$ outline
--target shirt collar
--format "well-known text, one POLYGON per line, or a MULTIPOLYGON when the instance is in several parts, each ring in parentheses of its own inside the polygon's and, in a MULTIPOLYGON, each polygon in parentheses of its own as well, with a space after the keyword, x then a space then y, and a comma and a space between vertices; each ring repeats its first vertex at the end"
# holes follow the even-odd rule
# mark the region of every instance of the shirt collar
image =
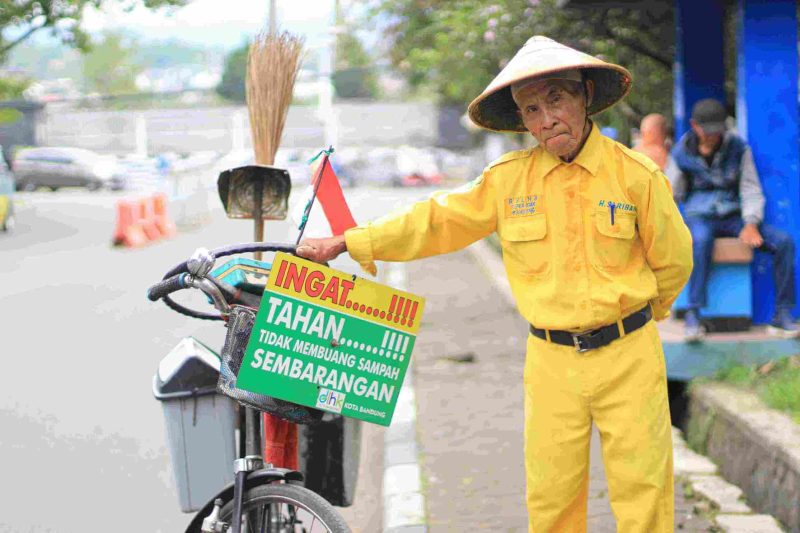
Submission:
POLYGON ((541 170, 543 176, 547 174, 557 166, 561 164, 567 165, 576 164, 582 167, 591 174, 595 176, 599 166, 601 156, 600 152, 601 146, 601 134, 596 126, 590 121, 591 130, 587 139, 576 158, 571 163, 566 163, 559 158, 551 154, 542 148, 543 153, 541 170))

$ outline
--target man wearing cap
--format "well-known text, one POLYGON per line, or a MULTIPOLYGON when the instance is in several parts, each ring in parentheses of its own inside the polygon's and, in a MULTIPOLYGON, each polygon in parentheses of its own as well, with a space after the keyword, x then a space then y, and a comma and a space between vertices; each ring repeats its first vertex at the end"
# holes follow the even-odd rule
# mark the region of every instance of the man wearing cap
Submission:
POLYGON ((667 180, 653 161, 604 136, 588 117, 613 105, 627 94, 632 80, 628 71, 543 37, 532 37, 469 108, 469 115, 477 125, 493 131, 530 132, 539 143, 536 148, 511 152, 490 164, 476 180, 451 192, 439 193, 402 211, 347 231, 343 237, 306 240, 298 248, 298 254, 319 261, 329 260, 345 250, 366 269, 375 274, 374 260, 404 261, 455 251, 496 231, 501 239, 505 267, 520 313, 531 323, 524 371, 525 409, 525 461, 530 532, 574 532, 586 530, 590 439, 592 422, 599 428, 612 506, 620 532, 663 533, 673 532, 673 479, 671 429, 663 352, 653 319, 663 319, 691 272, 691 238, 676 207, 667 180))
POLYGON ((726 129, 727 112, 721 102, 713 99, 704 99, 694 105, 690 122, 691 128, 674 147, 666 173, 672 185, 676 200, 684 202, 684 214, 692 235, 694 268, 689 283, 689 303, 685 319, 685 340, 698 342, 704 335, 698 311, 706 305, 706 287, 710 270, 714 239, 718 237, 737 237, 748 246, 772 254, 774 258, 774 277, 776 288, 776 311, 767 331, 773 334, 785 337, 796 337, 800 332, 791 315, 791 309, 795 306, 794 242, 788 234, 763 222, 765 200, 749 146, 742 138, 726 129))

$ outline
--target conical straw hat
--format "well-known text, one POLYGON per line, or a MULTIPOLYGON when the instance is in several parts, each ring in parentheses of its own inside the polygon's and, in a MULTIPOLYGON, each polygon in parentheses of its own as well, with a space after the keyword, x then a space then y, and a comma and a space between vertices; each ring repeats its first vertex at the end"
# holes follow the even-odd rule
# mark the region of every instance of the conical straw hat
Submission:
POLYGON ((517 112, 517 107, 511 95, 511 85, 524 79, 552 75, 565 70, 581 69, 585 78, 594 82, 594 97, 588 109, 588 114, 595 114, 611 106, 623 98, 630 90, 632 78, 630 72, 620 66, 606 62, 542 36, 533 36, 526 43, 480 95, 472 101, 468 108, 468 113, 472 121, 483 128, 496 131, 527 132, 517 112))

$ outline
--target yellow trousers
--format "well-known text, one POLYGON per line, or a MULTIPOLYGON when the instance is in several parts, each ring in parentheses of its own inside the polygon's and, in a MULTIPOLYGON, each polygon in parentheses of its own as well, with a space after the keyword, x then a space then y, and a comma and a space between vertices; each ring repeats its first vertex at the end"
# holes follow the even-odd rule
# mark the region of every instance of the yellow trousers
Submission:
POLYGON ((674 513, 674 492, 671 427, 662 344, 654 322, 650 321, 643 327, 599 349, 579 354, 573 347, 554 344, 529 335, 524 375, 525 387, 525 450, 529 533, 562 533, 585 532, 589 481, 589 453, 592 421, 598 426, 609 489, 610 501, 619 533, 673 533, 674 513))

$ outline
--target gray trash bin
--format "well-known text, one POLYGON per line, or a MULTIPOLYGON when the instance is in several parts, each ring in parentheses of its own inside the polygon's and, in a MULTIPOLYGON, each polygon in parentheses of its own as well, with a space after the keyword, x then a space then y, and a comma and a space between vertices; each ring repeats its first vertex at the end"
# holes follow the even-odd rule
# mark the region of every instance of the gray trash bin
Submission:
POLYGON ((192 512, 198 510, 224 486, 233 481, 233 463, 236 458, 235 438, 236 416, 236 402, 215 392, 219 374, 220 360, 217 354, 192 337, 187 337, 178 343, 160 363, 153 381, 153 391, 156 398, 161 401, 165 418, 171 463, 178 492, 180 507, 183 512, 192 512))

